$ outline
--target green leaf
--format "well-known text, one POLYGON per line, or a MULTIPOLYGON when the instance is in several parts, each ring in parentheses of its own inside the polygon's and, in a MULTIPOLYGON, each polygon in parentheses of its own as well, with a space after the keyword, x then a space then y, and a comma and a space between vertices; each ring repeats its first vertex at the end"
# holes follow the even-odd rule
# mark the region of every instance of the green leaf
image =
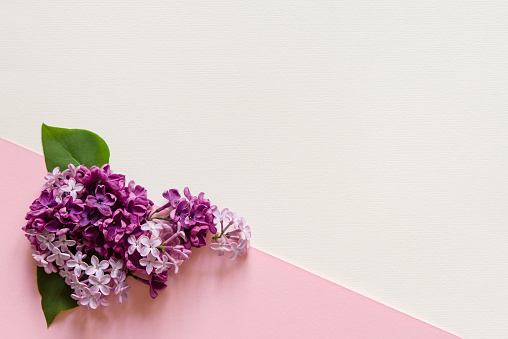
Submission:
POLYGON ((105 141, 96 134, 86 130, 76 129, 69 129, 53 127, 42 124, 41 132, 43 149, 46 163, 47 170, 51 172, 57 165, 63 171, 71 163, 76 166, 84 164, 89 168, 94 165, 99 166, 109 162, 109 149, 105 141))
POLYGON ((38 288, 42 298, 41 300, 41 304, 46 320, 48 329, 51 324, 58 313, 78 306, 77 302, 71 298, 72 288, 64 282, 66 280, 57 273, 47 274, 42 267, 37 267, 37 276, 38 288))

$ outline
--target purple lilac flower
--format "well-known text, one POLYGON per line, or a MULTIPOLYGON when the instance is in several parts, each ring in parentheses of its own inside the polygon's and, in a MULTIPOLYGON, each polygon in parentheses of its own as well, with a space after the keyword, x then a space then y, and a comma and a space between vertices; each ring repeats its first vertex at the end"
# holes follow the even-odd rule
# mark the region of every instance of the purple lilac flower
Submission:
POLYGON ((81 227, 96 223, 101 217, 103 215, 97 211, 98 210, 92 208, 92 207, 85 205, 82 213, 81 214, 81 218, 79 222, 79 224, 81 227))
POLYGON ((46 212, 52 213, 52 209, 58 204, 55 200, 55 194, 53 194, 57 192, 49 191, 45 191, 47 190, 41 192, 41 194, 39 198, 34 201, 30 208, 33 216, 38 216, 46 212))
POLYGON ((146 190, 132 181, 126 188, 124 175, 113 173, 107 164, 101 167, 94 166, 89 169, 83 165, 76 167, 70 165, 62 172, 57 168, 46 176, 47 181, 40 195, 32 204, 26 217, 27 223, 23 228, 34 250, 33 256, 39 266, 43 267, 47 273, 59 271, 66 281, 74 290, 73 297, 82 305, 87 305, 93 308, 108 304, 104 297, 112 289, 117 289, 120 299, 125 300, 129 288, 125 281, 127 270, 125 263, 125 255, 129 246, 126 240, 130 235, 142 235, 141 224, 146 222, 153 204, 147 197, 146 190), (85 253, 92 250, 99 254, 88 258, 85 253), (112 260, 109 268, 108 259, 112 260))
POLYGON ((74 201, 73 196, 69 195, 62 199, 62 207, 58 209, 57 217, 61 223, 65 224, 70 223, 72 224, 79 223, 81 216, 80 216, 84 209, 82 201, 78 199, 74 201))
POLYGON ((91 195, 87 196, 86 200, 86 204, 91 207, 96 208, 102 215, 107 216, 111 216, 112 212, 111 207, 116 203, 116 198, 113 194, 109 193, 105 193, 105 185, 98 185, 95 190, 95 196, 91 195))
POLYGON ((59 236, 63 234, 66 234, 70 229, 64 224, 60 221, 58 219, 54 219, 46 223, 45 228, 46 231, 54 232, 57 236, 59 236))
POLYGON ((211 206, 210 201, 204 198, 204 193, 200 193, 198 197, 192 196, 187 186, 184 190, 185 198, 181 198, 179 192, 174 189, 164 192, 163 196, 170 201, 166 205, 170 205, 171 209, 168 217, 175 223, 179 224, 184 229, 185 241, 184 245, 188 250, 192 247, 200 247, 206 245, 206 237, 209 231, 214 235, 217 231, 213 219, 213 212, 217 206, 211 206))
POLYGON ((103 224, 104 234, 107 240, 117 242, 124 236, 127 225, 126 221, 124 219, 124 213, 121 209, 117 209, 111 217, 105 220, 103 224))
POLYGON ((244 254, 249 247, 250 229, 243 219, 225 209, 220 212, 204 196, 204 192, 194 197, 186 187, 183 198, 175 188, 163 193, 168 203, 152 212, 153 203, 148 199, 146 190, 132 181, 125 185, 125 176, 113 173, 107 164, 101 167, 70 166, 61 173, 58 167, 46 176, 47 181, 40 195, 32 204, 26 216, 27 223, 23 228, 33 248, 33 256, 38 266, 43 267, 47 273, 59 272, 74 292, 71 296, 81 305, 93 308, 109 305, 106 297, 112 290, 121 303, 126 299, 129 286, 125 281, 128 274, 148 285, 151 297, 155 298, 161 290, 165 289, 170 269, 178 273, 182 264, 189 259, 191 248, 204 246, 207 242, 207 235, 211 233, 215 242, 211 246, 222 254, 226 251, 232 252, 231 259, 244 254), (220 222, 221 230, 219 235, 216 227, 220 222), (147 275, 147 280, 136 274, 147 275), (227 231, 231 225, 233 230, 227 231), (94 254, 87 255, 92 250, 94 254))

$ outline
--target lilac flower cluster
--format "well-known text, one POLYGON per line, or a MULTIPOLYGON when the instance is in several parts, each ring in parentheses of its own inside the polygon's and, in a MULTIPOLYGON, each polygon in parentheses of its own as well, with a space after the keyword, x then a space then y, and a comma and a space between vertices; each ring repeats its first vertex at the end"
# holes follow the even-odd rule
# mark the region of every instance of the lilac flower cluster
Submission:
POLYGON ((216 224, 220 223, 221 227, 221 233, 216 233, 213 239, 217 242, 210 244, 211 248, 218 251, 218 255, 221 256, 226 252, 232 252, 230 258, 234 259, 238 256, 240 256, 247 252, 250 246, 251 231, 244 218, 239 216, 235 213, 226 208, 221 211, 217 210, 213 210, 214 222, 216 224), (233 225, 233 230, 229 232, 226 231, 233 225))
POLYGON ((83 165, 77 167, 70 165, 62 172, 57 168, 47 175, 41 194, 32 204, 26 218, 28 222, 23 228, 32 246, 34 259, 48 274, 58 272, 74 292, 71 296, 81 305, 96 308, 101 305, 108 305, 106 297, 113 292, 122 304, 130 287, 125 280, 130 275, 149 286, 151 298, 155 298, 166 286, 169 271, 178 272, 182 263, 189 259, 192 247, 200 247, 206 245, 208 234, 212 234, 215 242, 210 246, 222 255, 227 251, 232 251, 232 259, 248 251, 250 238, 250 229, 243 219, 225 209, 221 212, 201 193, 196 197, 185 187, 183 198, 176 189, 167 190, 162 196, 168 200, 165 205, 155 210, 144 188, 131 181, 126 185, 124 176, 112 172, 107 164, 100 167, 93 166, 89 169, 83 165), (220 234, 215 227, 219 222, 221 226, 220 234), (226 233, 232 225, 234 230, 226 233))
POLYGON ((112 290, 118 295, 121 303, 125 298, 128 286, 125 282, 128 271, 124 263, 128 236, 147 233, 140 228, 150 214, 153 203, 148 199, 146 190, 132 181, 127 186, 123 175, 113 173, 107 164, 100 168, 95 166, 89 169, 83 165, 76 167, 71 164, 61 173, 58 167, 48 174, 40 196, 32 204, 26 218, 28 222, 23 229, 32 245, 34 258, 39 266, 43 267, 47 273, 58 272, 74 290, 73 297, 82 305, 88 305, 93 308, 108 304, 104 297, 112 290), (83 261, 88 256, 89 262, 83 261))

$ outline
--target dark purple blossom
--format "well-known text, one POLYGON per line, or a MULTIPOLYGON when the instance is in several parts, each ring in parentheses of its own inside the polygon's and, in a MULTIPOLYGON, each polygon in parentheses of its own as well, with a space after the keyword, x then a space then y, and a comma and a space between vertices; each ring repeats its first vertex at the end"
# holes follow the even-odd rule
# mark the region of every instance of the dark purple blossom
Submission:
POLYGON ((98 185, 95 190, 95 196, 91 195, 87 196, 86 201, 87 205, 91 207, 97 208, 102 215, 107 216, 112 216, 112 211, 111 207, 115 204, 116 198, 113 194, 109 193, 105 193, 105 185, 98 185))
POLYGON ((63 223, 79 223, 84 207, 81 200, 77 199, 78 200, 73 200, 72 196, 68 195, 63 199, 62 203, 62 207, 58 209, 58 219, 63 223))
POLYGON ((111 218, 106 219, 103 224, 103 230, 105 238, 109 241, 118 242, 122 238, 125 233, 126 228, 127 224, 124 220, 124 213, 121 209, 117 209, 114 213, 111 218))
POLYGON ((50 232, 54 232, 57 236, 65 234, 70 230, 67 226, 67 225, 62 224, 58 219, 54 219, 46 224, 44 229, 50 232))
POLYGON ((89 224, 93 224, 99 220, 102 216, 102 214, 97 212, 97 210, 85 204, 83 212, 81 214, 81 218, 79 222, 79 225, 83 227, 89 225, 89 224))
POLYGON ((32 211, 32 215, 37 216, 45 212, 46 210, 51 209, 57 205, 57 203, 55 200, 55 191, 48 191, 44 190, 41 194, 39 198, 34 201, 30 207, 31 211, 32 211))
POLYGON ((163 195, 169 202, 164 205, 171 209, 169 213, 169 218, 176 224, 180 225, 184 230, 185 237, 184 242, 185 248, 189 249, 192 247, 200 247, 206 245, 206 237, 209 231, 213 234, 218 233, 213 220, 213 212, 216 207, 211 205, 209 200, 204 198, 204 193, 200 193, 197 197, 192 195, 188 187, 185 187, 184 192, 185 199, 181 197, 178 191, 174 189, 166 191, 163 195))

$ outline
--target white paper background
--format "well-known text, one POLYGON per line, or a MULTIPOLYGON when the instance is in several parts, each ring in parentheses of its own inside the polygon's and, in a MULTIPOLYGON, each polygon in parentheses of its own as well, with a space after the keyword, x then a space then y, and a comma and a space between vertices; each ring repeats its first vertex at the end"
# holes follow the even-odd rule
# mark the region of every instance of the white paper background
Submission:
POLYGON ((508 99, 508 2, 380 1, 149 1, 69 2, 0 1, 0 136, 41 153, 40 124, 93 130, 109 143, 113 168, 148 188, 154 202, 162 203, 161 192, 168 188, 189 186, 194 194, 203 191, 220 207, 229 207, 246 217, 252 227, 256 247, 317 274, 466 338, 499 338, 507 336, 508 236, 507 224, 508 182, 508 99))

